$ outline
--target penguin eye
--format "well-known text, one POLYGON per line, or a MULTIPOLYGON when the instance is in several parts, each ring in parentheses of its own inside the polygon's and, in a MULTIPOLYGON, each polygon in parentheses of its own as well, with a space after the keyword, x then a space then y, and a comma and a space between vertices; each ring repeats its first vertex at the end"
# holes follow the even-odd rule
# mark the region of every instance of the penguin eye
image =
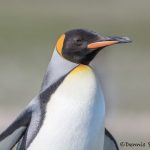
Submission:
POLYGON ((75 39, 75 45, 80 46, 83 44, 83 40, 78 38, 79 39, 75 39))

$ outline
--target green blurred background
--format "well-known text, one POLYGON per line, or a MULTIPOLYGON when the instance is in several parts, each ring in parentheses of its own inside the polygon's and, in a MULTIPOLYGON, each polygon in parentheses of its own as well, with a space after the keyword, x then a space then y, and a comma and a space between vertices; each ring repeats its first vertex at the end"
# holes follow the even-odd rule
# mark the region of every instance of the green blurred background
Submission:
MULTIPOLYGON (((30 101, 39 91, 43 76, 45 72, 57 39, 65 30, 76 28, 83 28, 93 30, 105 36, 115 35, 126 36, 130 37, 134 43, 131 44, 117 45, 106 48, 102 51, 99 54, 94 62, 97 65, 100 79, 104 90, 106 101, 106 126, 113 134, 117 140, 119 145, 120 141, 135 142, 145 142, 150 141, 150 131, 149 126, 150 122, 149 118, 150 114, 150 60, 150 0, 143 0, 139 1, 135 0, 82 0, 71 1, 67 0, 60 1, 36 0, 0 0, 0 131, 2 131, 30 101)), ((120 147, 120 149, 132 149, 129 147, 120 147)), ((141 149, 149 149, 147 146, 141 149)))

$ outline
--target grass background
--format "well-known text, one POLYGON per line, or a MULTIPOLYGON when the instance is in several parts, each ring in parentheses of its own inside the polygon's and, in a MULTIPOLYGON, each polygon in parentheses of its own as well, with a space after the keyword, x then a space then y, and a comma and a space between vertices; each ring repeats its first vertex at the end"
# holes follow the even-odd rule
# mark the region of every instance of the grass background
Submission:
MULTIPOLYGON (((150 122, 149 118, 150 114, 150 91, 150 32, 150 0, 144 0, 140 1, 132 0, 112 0, 95 0, 91 1, 87 0, 80 0, 72 1, 66 0, 60 1, 36 0, 0 0, 0 132, 4 129, 28 103, 38 92, 42 81, 43 76, 49 61, 53 49, 57 40, 61 33, 69 29, 78 28, 84 28, 93 30, 105 36, 113 35, 128 36, 132 39, 133 43, 124 45, 117 45, 106 48, 102 51, 99 54, 94 62, 97 64, 105 95, 106 101, 106 126, 113 134, 117 138, 118 143, 122 141, 135 142, 145 142, 150 141, 150 133, 149 126, 150 122)), ((133 149, 128 147, 128 148, 120 147, 120 149, 133 149)), ((144 149, 149 149, 147 145, 144 149)))

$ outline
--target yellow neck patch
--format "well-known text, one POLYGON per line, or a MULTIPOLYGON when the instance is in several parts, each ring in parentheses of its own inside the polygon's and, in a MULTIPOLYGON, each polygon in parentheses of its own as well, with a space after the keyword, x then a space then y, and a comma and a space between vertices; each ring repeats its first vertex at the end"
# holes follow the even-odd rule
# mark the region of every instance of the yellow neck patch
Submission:
POLYGON ((84 71, 85 72, 91 71, 91 68, 87 65, 80 64, 80 65, 75 68, 71 73, 71 75, 75 75, 79 73, 84 71))
POLYGON ((58 53, 62 56, 62 50, 65 38, 65 34, 62 34, 58 40, 56 44, 56 48, 58 53))

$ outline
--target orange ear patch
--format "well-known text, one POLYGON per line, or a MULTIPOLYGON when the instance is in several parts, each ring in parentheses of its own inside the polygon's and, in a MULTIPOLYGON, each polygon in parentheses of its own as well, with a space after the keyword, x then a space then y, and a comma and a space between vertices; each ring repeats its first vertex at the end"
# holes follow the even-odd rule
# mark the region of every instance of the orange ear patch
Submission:
POLYGON ((56 46, 56 48, 59 54, 62 55, 62 50, 65 38, 65 34, 62 34, 58 40, 56 46))

